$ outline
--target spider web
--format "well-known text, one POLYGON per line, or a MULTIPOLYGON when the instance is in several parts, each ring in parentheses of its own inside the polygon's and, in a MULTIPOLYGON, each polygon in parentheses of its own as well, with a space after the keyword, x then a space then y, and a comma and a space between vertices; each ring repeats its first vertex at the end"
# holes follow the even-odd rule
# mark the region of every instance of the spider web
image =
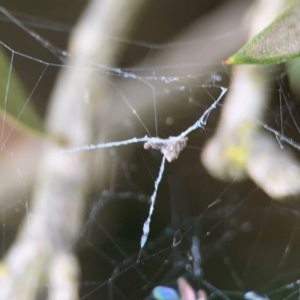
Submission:
MULTIPOLYGON (((296 299, 300 298, 299 283, 299 212, 297 204, 275 202, 250 181, 219 182, 211 177, 200 163, 199 155, 208 139, 212 136, 224 105, 224 96, 230 84, 230 72, 220 63, 214 63, 208 72, 198 71, 199 62, 191 66, 187 63, 162 66, 152 65, 145 67, 123 67, 117 68, 93 64, 99 71, 99 78, 108 72, 112 94, 110 114, 116 114, 113 123, 108 119, 104 128, 105 140, 91 145, 80 145, 72 149, 62 149, 58 155, 71 155, 76 151, 90 151, 94 156, 95 167, 104 167, 107 176, 99 181, 91 191, 89 199, 83 204, 85 219, 74 247, 81 264, 80 299, 155 299, 151 292, 156 286, 168 286, 177 289, 177 279, 184 276, 196 290, 205 289, 209 299, 296 299), (154 110, 150 112, 136 107, 131 89, 142 89, 144 98, 139 101, 149 101, 154 110), (99 166, 98 156, 105 154, 105 166, 99 166), (128 111, 118 120, 118 112, 128 111)), ((1 216, 2 256, 6 253, 13 242, 19 222, 25 217, 29 230, 32 213, 30 209, 30 188, 33 183, 24 163, 29 147, 18 130, 16 122, 10 120, 5 110, 11 100, 11 70, 17 70, 29 91, 29 97, 16 118, 21 121, 29 103, 34 102, 43 111, 42 101, 51 89, 54 75, 60 68, 64 68, 64 60, 69 54, 55 46, 46 36, 52 32, 69 32, 71 26, 20 13, 7 14, 6 8, 1 8, 2 20, 6 33, 1 38, 0 43, 8 58, 9 66, 5 88, 2 92, 3 104, 1 139, 1 159, 5 176, 3 180, 3 195, 8 195, 1 203, 1 216), (7 188, 5 182, 14 182, 14 194, 7 188), (18 32, 16 41, 10 38, 10 30, 18 32), (19 41, 25 41, 29 46, 25 46, 19 41)), ((274 98, 261 127, 266 129, 283 150, 291 145, 298 157, 299 125, 299 98, 289 90, 287 79, 289 72, 278 68, 277 86, 269 92, 274 98)), ((189 46, 188 42, 181 44, 152 44, 147 41, 131 40, 120 37, 107 37, 122 41, 130 46, 146 48, 148 57, 154 52, 162 49, 189 46)), ((225 41, 238 32, 233 31, 206 38, 205 42, 213 39, 225 41)), ((203 45, 203 41, 190 41, 197 46, 203 45)), ((37 145, 32 149, 40 150, 37 145)))

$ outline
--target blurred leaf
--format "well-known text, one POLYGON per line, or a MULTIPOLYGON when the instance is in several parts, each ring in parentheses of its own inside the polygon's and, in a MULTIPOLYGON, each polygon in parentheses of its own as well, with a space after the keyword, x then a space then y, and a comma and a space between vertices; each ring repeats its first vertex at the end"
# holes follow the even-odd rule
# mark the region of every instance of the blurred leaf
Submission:
POLYGON ((294 0, 283 12, 279 14, 277 18, 268 26, 247 43, 236 53, 224 61, 227 64, 276 64, 292 58, 300 57, 300 0, 294 0))
POLYGON ((298 95, 300 95, 300 58, 296 58, 298 59, 295 59, 287 61, 286 65, 288 76, 289 81, 292 91, 298 95))
POLYGON ((21 125, 31 130, 40 132, 44 132, 43 122, 32 106, 31 101, 28 101, 28 95, 18 76, 14 70, 12 65, 11 73, 10 70, 11 64, 2 48, 0 48, 0 107, 1 113, 0 117, 2 120, 3 114, 5 109, 6 114, 16 120, 17 125, 21 125), (6 95, 7 97, 7 101, 5 101, 6 95))

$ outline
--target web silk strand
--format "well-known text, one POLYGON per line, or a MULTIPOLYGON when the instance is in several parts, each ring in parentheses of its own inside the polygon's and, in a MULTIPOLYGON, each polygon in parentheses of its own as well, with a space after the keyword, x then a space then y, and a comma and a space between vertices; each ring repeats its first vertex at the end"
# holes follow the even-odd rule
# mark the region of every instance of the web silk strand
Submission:
POLYGON ((160 168, 159 173, 154 185, 155 187, 154 191, 150 199, 151 203, 149 211, 148 217, 143 226, 143 234, 141 238, 140 244, 141 248, 142 249, 147 241, 150 230, 150 225, 152 214, 153 214, 156 197, 159 185, 163 176, 165 165, 165 163, 166 159, 164 155, 162 161, 160 168))

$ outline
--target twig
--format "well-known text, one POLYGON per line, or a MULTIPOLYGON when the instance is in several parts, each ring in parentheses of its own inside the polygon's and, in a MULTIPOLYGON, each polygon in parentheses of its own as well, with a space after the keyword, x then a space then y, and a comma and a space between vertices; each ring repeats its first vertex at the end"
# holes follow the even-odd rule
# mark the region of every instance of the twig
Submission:
MULTIPOLYGON (((37 181, 34 188, 31 211, 33 217, 24 221, 16 240, 4 259, 2 275, 0 279, 0 299, 5 300, 23 300, 34 299, 40 290, 45 289, 44 283, 49 282, 49 300, 71 300, 78 299, 77 285, 79 273, 77 263, 71 252, 71 247, 82 223, 82 212, 92 174, 88 153, 82 152, 67 156, 56 155, 61 146, 58 142, 50 140, 45 143, 38 169, 37 181)), ((106 40, 107 34, 117 36, 126 36, 134 24, 134 20, 145 2, 132 0, 92 0, 87 8, 72 36, 69 54, 66 62, 74 67, 62 70, 52 95, 51 104, 47 120, 48 131, 54 136, 59 137, 70 147, 91 142, 94 132, 95 106, 99 104, 93 97, 88 105, 84 102, 84 92, 89 91, 90 95, 102 98, 105 91, 105 84, 100 84, 95 79, 95 71, 92 67, 83 72, 81 68, 92 62, 97 62, 109 65, 114 65, 115 60, 121 49, 121 44, 106 40)), ((28 28, 28 32, 44 45, 45 41, 28 28)), ((56 49, 47 43, 47 49, 56 49)))
MULTIPOLYGON (((268 90, 270 86, 270 81, 265 73, 266 67, 242 65, 233 68, 233 80, 225 104, 217 130, 214 136, 207 144, 202 154, 202 162, 212 175, 223 180, 230 180, 234 178, 240 179, 250 176, 252 180, 274 199, 280 199, 288 197, 294 197, 300 193, 299 181, 300 177, 300 165, 290 151, 283 149, 279 143, 267 137, 261 128, 262 120, 269 101, 268 90)), ((250 37, 261 30, 273 20, 286 4, 285 0, 270 1, 263 0, 259 0, 252 11, 250 37)), ((270 66, 268 70, 270 73, 270 66)))

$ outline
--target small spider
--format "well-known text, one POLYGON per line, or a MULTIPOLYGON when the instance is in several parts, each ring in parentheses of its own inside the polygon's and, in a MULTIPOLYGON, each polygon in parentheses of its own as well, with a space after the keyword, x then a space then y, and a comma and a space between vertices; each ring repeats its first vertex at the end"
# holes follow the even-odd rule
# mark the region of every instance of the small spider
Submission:
POLYGON ((171 162, 176 159, 177 159, 181 151, 185 148, 187 141, 188 137, 183 137, 179 139, 172 139, 172 137, 166 140, 158 138, 151 138, 149 141, 145 142, 144 147, 146 149, 152 148, 153 149, 160 150, 161 152, 169 162, 171 162))

